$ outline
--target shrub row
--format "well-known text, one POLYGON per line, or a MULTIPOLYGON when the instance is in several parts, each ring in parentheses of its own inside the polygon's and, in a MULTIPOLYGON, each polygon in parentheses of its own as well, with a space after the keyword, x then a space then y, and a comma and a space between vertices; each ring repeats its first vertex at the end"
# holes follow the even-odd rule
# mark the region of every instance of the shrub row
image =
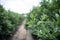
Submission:
POLYGON ((8 11, 4 9, 2 5, 0 5, 0 40, 3 40, 8 37, 12 36, 12 34, 16 27, 20 24, 22 24, 20 23, 24 20, 24 16, 21 14, 16 13, 9 10, 8 11))
POLYGON ((35 7, 32 9, 33 10, 29 12, 31 13, 27 14, 26 29, 27 27, 28 31, 29 29, 32 34, 35 40, 60 40, 60 10, 59 1, 57 0, 50 0, 52 1, 48 0, 42 0, 42 2, 40 2, 40 6, 35 7))

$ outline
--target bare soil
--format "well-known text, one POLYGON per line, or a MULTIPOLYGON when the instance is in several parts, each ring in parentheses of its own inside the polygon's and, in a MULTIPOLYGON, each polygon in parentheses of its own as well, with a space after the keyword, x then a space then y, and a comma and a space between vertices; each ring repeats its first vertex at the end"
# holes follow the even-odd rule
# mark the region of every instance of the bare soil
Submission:
POLYGON ((24 29, 26 20, 24 20, 21 25, 19 25, 17 30, 15 34, 9 39, 12 40, 33 40, 33 39, 28 29, 27 31, 25 28, 24 29))

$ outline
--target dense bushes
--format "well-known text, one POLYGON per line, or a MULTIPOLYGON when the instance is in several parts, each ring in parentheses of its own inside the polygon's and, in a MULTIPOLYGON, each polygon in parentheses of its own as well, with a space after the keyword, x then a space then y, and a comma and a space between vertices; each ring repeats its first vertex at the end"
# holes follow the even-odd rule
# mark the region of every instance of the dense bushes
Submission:
POLYGON ((21 14, 16 13, 8 10, 8 11, 5 10, 1 4, 0 6, 0 40, 4 40, 4 38, 6 38, 10 36, 11 36, 17 25, 22 24, 20 23, 24 20, 24 16, 21 14))
POLYGON ((26 28, 29 29, 33 36, 37 36, 35 37, 34 38, 34 39, 39 40, 59 40, 60 36, 59 37, 60 33, 60 8, 59 4, 60 4, 58 0, 43 0, 40 4, 40 6, 34 7, 32 11, 28 14, 27 13, 28 16, 27 17, 26 28))

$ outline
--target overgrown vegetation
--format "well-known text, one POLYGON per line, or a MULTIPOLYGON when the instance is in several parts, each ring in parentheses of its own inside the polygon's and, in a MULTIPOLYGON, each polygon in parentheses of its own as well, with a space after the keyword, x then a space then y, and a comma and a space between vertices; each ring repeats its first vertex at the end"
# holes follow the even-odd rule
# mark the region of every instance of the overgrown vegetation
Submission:
POLYGON ((60 40, 60 0, 42 0, 42 2, 40 2, 40 6, 34 7, 32 11, 30 11, 30 12, 27 16, 26 28, 30 30, 30 31, 34 37, 35 40, 60 40))
POLYGON ((21 14, 16 13, 9 10, 7 11, 4 9, 2 5, 0 5, 0 40, 4 40, 9 37, 13 35, 12 34, 16 27, 20 24, 22 24, 20 23, 24 20, 24 16, 21 14))
MULTIPOLYGON (((27 15, 26 27, 29 31, 30 30, 31 33, 35 40, 60 40, 60 0, 43 0, 39 3, 41 4, 36 7, 33 7, 32 11, 28 12, 30 13, 28 14, 27 15)), ((2 5, 0 5, 0 40, 5 40, 6 38, 11 36, 17 25, 18 25, 24 20, 24 16, 21 14, 16 13, 9 10, 8 11, 4 9, 2 5)))

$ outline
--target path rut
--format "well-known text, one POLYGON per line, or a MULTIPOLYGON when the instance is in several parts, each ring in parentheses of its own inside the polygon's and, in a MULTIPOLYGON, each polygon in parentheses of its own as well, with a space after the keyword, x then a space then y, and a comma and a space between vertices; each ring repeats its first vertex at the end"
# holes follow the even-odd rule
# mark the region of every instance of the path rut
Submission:
POLYGON ((23 27, 25 27, 26 20, 24 20, 20 26, 17 27, 19 27, 17 31, 13 36, 11 39, 12 40, 33 40, 33 39, 29 31, 30 30, 27 30, 23 27))

